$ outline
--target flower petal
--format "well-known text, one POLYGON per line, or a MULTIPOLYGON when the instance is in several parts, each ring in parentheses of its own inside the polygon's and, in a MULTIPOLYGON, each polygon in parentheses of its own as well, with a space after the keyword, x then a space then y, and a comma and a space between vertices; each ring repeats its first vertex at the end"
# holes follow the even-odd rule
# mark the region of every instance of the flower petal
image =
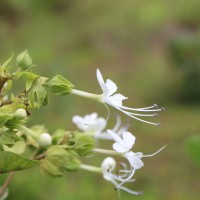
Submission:
POLYGON ((135 136, 134 136, 129 132, 123 132, 122 137, 125 145, 128 151, 132 148, 135 142, 135 138, 136 140, 135 136))
POLYGON ((115 142, 117 142, 121 144, 122 145, 123 145, 123 141, 122 140, 117 133, 116 133, 111 130, 107 130, 107 132, 110 136, 111 134, 111 136, 115 142))
POLYGON ((135 153, 131 151, 131 152, 126 153, 125 156, 128 160, 132 167, 136 169, 139 169, 144 166, 144 164, 142 160, 141 161, 141 157, 138 157, 136 153, 135 155, 135 153))
POLYGON ((108 103, 117 107, 121 107, 122 105, 122 101, 128 98, 120 94, 116 94, 112 96, 111 96, 107 99, 107 103, 108 103))
POLYGON ((115 83, 109 79, 107 79, 106 84, 105 84, 107 88, 109 91, 109 95, 110 95, 114 94, 117 90, 117 87, 115 83))
POLYGON ((121 144, 117 142, 113 144, 113 149, 118 152, 120 153, 124 153, 128 151, 126 150, 128 149, 124 148, 125 147, 121 145, 121 144))
POLYGON ((103 92, 105 88, 104 87, 105 83, 102 75, 99 69, 97 69, 96 74, 98 82, 102 90, 103 92))

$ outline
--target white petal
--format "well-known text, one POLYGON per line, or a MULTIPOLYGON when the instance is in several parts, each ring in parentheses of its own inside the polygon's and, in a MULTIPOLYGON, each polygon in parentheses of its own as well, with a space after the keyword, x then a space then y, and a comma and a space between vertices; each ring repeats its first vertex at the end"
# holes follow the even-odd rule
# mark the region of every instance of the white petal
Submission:
POLYGON ((122 137, 125 145, 128 151, 132 148, 135 142, 135 138, 136 140, 135 136, 134 136, 129 132, 123 132, 122 137))
POLYGON ((116 142, 116 143, 113 144, 113 149, 116 151, 120 153, 124 153, 127 152, 127 149, 122 146, 121 144, 116 142))
POLYGON ((110 95, 114 94, 117 90, 117 87, 115 83, 109 79, 107 79, 106 84, 107 88, 109 91, 109 95, 110 95))
POLYGON ((117 133, 116 133, 111 130, 107 130, 107 133, 110 134, 114 141, 119 143, 123 145, 123 141, 122 140, 117 133))
POLYGON ((105 88, 104 89, 105 82, 104 84, 104 80, 100 71, 98 70, 100 69, 97 69, 96 74, 98 82, 103 92, 105 88))
POLYGON ((144 166, 144 164, 140 157, 138 157, 134 152, 130 152, 125 155, 125 156, 128 160, 132 167, 136 168, 134 169, 139 169, 144 166))
POLYGON ((75 122, 75 124, 80 122, 82 119, 83 118, 77 115, 76 115, 74 116, 73 116, 72 120, 74 124, 75 122))
POLYGON ((115 105, 113 106, 121 107, 122 105, 122 101, 128 98, 120 94, 116 94, 114 95, 109 97, 108 102, 109 103, 115 105))

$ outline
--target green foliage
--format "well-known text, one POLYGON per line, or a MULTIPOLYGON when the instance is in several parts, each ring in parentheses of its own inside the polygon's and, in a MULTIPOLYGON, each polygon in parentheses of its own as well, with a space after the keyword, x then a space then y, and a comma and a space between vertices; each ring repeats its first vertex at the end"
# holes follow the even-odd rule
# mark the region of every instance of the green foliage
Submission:
POLYGON ((6 122, 10 119, 12 119, 12 115, 9 115, 11 114, 2 107, 0 109, 0 128, 4 126, 6 122))
POLYGON ((200 135, 194 135, 190 137, 187 142, 187 147, 188 151, 190 154, 192 158, 192 160, 193 158, 195 162, 200 166, 200 135))
POLYGON ((20 137, 17 136, 15 131, 13 130, 0 130, 0 142, 1 146, 2 144, 11 146, 14 145, 15 142, 21 139, 20 138, 20 137))
POLYGON ((93 147, 94 149, 95 142, 92 136, 88 135, 84 133, 84 134, 82 133, 76 132, 75 131, 74 136, 70 141, 73 145, 72 146, 75 151, 81 156, 87 156, 91 154, 92 152, 93 147))
POLYGON ((38 165, 40 163, 37 161, 31 160, 20 155, 10 152, 9 152, 4 151, 0 152, 0 173, 4 173, 12 171, 20 170, 25 169, 38 165))
POLYGON ((26 49, 24 52, 23 52, 19 55, 18 56, 16 59, 17 68, 18 66, 20 70, 24 71, 29 69, 32 65, 32 60, 27 51, 26 49))
POLYGON ((45 171, 54 176, 59 176, 63 175, 63 171, 66 170, 70 171, 74 171, 78 170, 81 162, 80 162, 76 153, 72 150, 65 150, 63 147, 59 146, 52 146, 44 153, 45 157, 41 162, 41 168, 45 171))
MULTIPOLYGON (((47 98, 48 98, 47 95, 46 88, 45 90, 44 83, 49 79, 45 77, 40 77, 36 79, 32 85, 31 89, 29 90, 28 97, 32 106, 35 106, 39 108, 42 105, 46 105, 48 101, 47 98)), ((30 87, 29 85, 28 88, 30 87)), ((29 84, 30 86, 30 83, 29 84)))
POLYGON ((69 94, 74 86, 73 84, 62 76, 61 75, 58 75, 54 76, 51 80, 46 83, 48 84, 46 84, 50 91, 55 95, 62 95, 60 96, 64 95, 69 94))

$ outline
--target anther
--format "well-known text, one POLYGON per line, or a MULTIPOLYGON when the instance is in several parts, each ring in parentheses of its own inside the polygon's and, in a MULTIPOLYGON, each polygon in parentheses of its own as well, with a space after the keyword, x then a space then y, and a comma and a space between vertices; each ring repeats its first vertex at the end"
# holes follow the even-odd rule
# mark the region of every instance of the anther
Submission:
POLYGON ((163 107, 161 107, 162 111, 165 111, 165 108, 163 107))

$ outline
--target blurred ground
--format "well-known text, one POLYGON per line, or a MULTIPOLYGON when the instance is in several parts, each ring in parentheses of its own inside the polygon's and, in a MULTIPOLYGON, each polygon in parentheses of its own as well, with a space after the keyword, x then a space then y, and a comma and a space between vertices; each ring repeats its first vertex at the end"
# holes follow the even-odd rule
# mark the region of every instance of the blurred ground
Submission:
MULTIPOLYGON (((129 97, 125 105, 140 107, 157 103, 167 108, 156 120, 162 123, 162 127, 155 127, 129 119, 131 125, 130 130, 138 138, 134 150, 150 154, 166 144, 169 144, 164 151, 154 157, 145 159, 145 167, 136 174, 137 181, 129 188, 144 191, 144 195, 137 197, 122 192, 122 199, 155 200, 166 200, 170 199, 177 200, 199 199, 199 180, 200 174, 199 169, 191 159, 186 150, 186 143, 189 136, 195 134, 199 134, 199 127, 200 110, 199 101, 184 102, 180 92, 180 85, 183 81, 181 71, 172 55, 171 44, 176 39, 186 35, 192 38, 199 38, 200 19, 199 8, 200 4, 199 0, 166 1, 158 0, 146 1, 130 0, 120 1, 107 0, 97 1, 87 0, 83 1, 73 0, 44 0, 24 1, 9 0, 0 2, 0 57, 1 63, 10 56, 12 51, 17 55, 26 48, 36 64, 35 70, 49 77, 60 73, 74 83, 77 89, 95 93, 100 92, 95 73, 97 67, 101 70, 105 78, 111 78, 119 87, 119 92, 129 97)), ((41 175, 37 169, 32 169, 17 173, 10 187, 10 200, 35 200, 54 199, 58 200, 71 199, 91 200, 116 199, 116 192, 111 184, 106 182, 98 175, 84 172, 72 173, 66 173, 65 177, 55 179, 41 175)), ((76 129, 71 120, 72 116, 76 114, 82 115, 96 111, 102 116, 106 117, 106 110, 100 105, 91 101, 72 96, 51 98, 51 108, 43 108, 43 113, 34 111, 35 118, 29 123, 47 124, 49 131, 53 131, 57 128, 76 129)), ((195 59, 200 56, 200 50, 195 55, 188 58, 195 59)), ((97 166, 101 161, 93 157, 94 162, 97 166)), ((114 112, 110 121, 112 125, 116 113, 114 112)), ((190 91, 195 87, 199 88, 195 81, 194 87, 187 89, 190 91)), ((186 52, 185 57, 194 53, 186 52)), ((128 120, 123 115, 123 121, 128 120)), ((193 65, 189 62, 190 70, 193 65)))

